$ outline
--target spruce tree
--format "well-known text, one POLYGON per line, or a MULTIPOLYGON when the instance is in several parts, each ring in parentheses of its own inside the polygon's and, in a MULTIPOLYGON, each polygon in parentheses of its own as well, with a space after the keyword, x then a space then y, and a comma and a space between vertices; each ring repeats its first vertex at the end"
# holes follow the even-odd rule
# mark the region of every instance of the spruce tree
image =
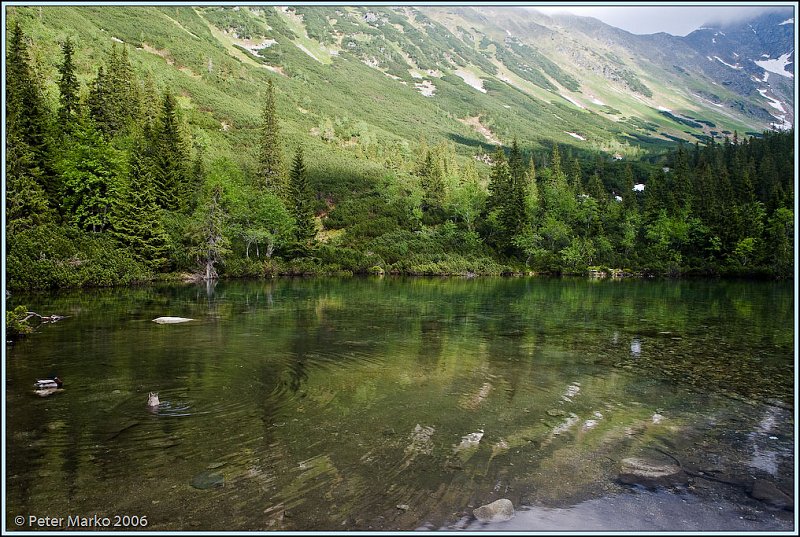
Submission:
POLYGON ((180 134, 179 124, 177 114, 177 103, 171 91, 166 91, 163 100, 163 105, 154 136, 154 156, 155 178, 157 189, 159 205, 164 209, 175 211, 188 209, 189 200, 185 199, 186 187, 185 189, 187 156, 184 150, 184 144, 180 134))
POLYGON ((104 68, 100 66, 94 81, 91 86, 87 99, 87 104, 90 116, 95 123, 98 129, 109 138, 113 133, 112 122, 110 113, 109 92, 108 83, 104 68))
POLYGON ((111 232, 120 243, 129 248, 131 254, 157 273, 168 267, 170 240, 162 224, 161 211, 158 206, 153 176, 152 153, 148 141, 140 134, 135 138, 129 159, 127 188, 122 196, 114 204, 112 213, 111 232))
POLYGON ((120 155, 105 139, 95 126, 91 118, 81 117, 74 126, 72 142, 67 150, 61 163, 61 172, 64 182, 64 202, 73 224, 78 228, 95 232, 101 232, 107 228, 111 219, 110 210, 118 191, 119 174, 121 166, 120 155))
POLYGON ((275 92, 272 80, 269 80, 265 102, 262 115, 262 122, 259 149, 259 166, 258 171, 260 184, 269 191, 281 197, 286 195, 286 187, 283 169, 283 161, 280 132, 276 108, 275 92))
POLYGON ((61 45, 63 54, 63 61, 59 68, 60 77, 58 84, 60 93, 58 114, 60 127, 63 132, 69 132, 75 117, 78 113, 80 85, 75 74, 75 66, 72 59, 73 51, 73 46, 71 41, 68 37, 61 45))
POLYGON ((623 201, 623 206, 627 212, 637 208, 637 194, 634 190, 634 177, 633 170, 630 164, 626 164, 623 174, 623 191, 622 195, 623 201))
POLYGON ((509 154, 508 163, 510 173, 513 180, 523 180, 524 178, 525 168, 521 152, 516 138, 514 138, 509 154))
POLYGON ((419 171, 420 179, 420 183, 423 191, 422 208, 425 213, 434 214, 440 213, 445 197, 445 189, 442 170, 434 160, 432 151, 428 151, 423 165, 419 171))
MULTIPOLYGON (((575 156, 570 162, 569 183, 572 190, 576 193, 580 193, 584 191, 583 181, 582 176, 582 172, 579 160, 575 156)), ((597 171, 595 174, 597 175, 597 171)))
POLYGON ((54 216, 46 195, 40 183, 39 170, 34 164, 34 153, 26 143, 20 139, 16 133, 9 132, 7 137, 6 152, 6 228, 9 239, 18 231, 31 228, 52 221, 54 216))
POLYGON ((302 147, 297 148, 292 165, 290 176, 290 182, 292 215, 295 220, 295 238, 298 243, 305 246, 312 242, 316 234, 316 227, 312 205, 311 193, 307 178, 302 147))
POLYGON ((54 170, 50 141, 51 135, 48 112, 38 78, 31 67, 26 37, 16 20, 11 33, 6 66, 6 130, 8 143, 15 143, 19 146, 16 150, 25 155, 23 162, 11 165, 20 180, 23 174, 28 180, 34 180, 46 194, 49 205, 53 208, 59 208, 61 199, 61 185, 54 170))

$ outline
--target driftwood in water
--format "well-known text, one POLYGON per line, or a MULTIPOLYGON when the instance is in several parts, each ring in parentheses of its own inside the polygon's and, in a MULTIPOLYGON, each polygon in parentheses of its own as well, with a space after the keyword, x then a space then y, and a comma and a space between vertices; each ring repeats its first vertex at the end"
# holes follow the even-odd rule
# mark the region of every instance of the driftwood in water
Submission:
POLYGON ((67 317, 54 314, 49 316, 44 316, 35 312, 29 312, 26 312, 26 317, 20 320, 20 322, 26 322, 30 319, 35 317, 39 319, 43 323, 53 323, 57 322, 66 318, 67 317))

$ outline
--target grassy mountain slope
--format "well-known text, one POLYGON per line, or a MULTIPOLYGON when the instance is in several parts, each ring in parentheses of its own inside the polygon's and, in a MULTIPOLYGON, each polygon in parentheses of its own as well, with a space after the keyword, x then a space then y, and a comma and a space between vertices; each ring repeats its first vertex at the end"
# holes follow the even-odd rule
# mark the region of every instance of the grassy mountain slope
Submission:
POLYGON ((189 123, 202 129, 213 147, 247 142, 257 121, 259 98, 266 80, 272 77, 278 89, 280 112, 293 143, 312 137, 327 120, 359 137, 415 143, 422 132, 431 139, 452 139, 464 155, 496 138, 507 144, 513 136, 535 143, 544 137, 582 148, 636 155, 638 145, 649 149, 675 137, 691 140, 704 133, 760 130, 765 124, 700 103, 686 89, 709 84, 693 75, 690 85, 670 85, 662 68, 618 44, 607 44, 580 31, 572 24, 550 28, 534 23, 535 14, 509 17, 506 10, 455 8, 368 8, 309 6, 293 8, 141 7, 52 7, 12 9, 29 22, 31 36, 37 44, 43 70, 53 72, 58 58, 57 42, 70 34, 79 42, 77 62, 84 82, 91 77, 88 66, 101 60, 116 39, 130 45, 132 62, 142 71, 152 71, 158 83, 180 87, 189 123), (464 122, 473 117, 494 135, 488 138, 464 122), (422 85, 436 89, 432 96, 422 95, 422 85))

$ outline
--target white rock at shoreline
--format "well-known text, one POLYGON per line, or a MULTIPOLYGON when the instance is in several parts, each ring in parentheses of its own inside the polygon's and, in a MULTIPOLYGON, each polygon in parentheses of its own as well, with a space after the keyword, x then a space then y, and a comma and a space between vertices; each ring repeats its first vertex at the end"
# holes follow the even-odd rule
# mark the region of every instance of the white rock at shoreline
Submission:
POLYGON ((501 522, 509 520, 514 517, 514 508, 512 503, 510 500, 503 498, 486 505, 481 506, 473 511, 474 516, 481 522, 501 522))
POLYGON ((152 320, 159 324, 176 324, 186 322, 194 320, 189 318, 175 317, 160 317, 152 320))

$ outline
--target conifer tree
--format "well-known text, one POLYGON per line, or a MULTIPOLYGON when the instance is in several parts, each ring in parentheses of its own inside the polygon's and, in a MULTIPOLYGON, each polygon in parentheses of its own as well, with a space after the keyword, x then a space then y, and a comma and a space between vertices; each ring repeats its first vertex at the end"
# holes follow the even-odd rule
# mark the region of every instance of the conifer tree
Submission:
POLYGON ((187 158, 180 132, 177 114, 177 104, 174 96, 170 91, 166 91, 164 96, 162 109, 156 131, 154 135, 154 167, 158 196, 158 202, 161 207, 170 210, 187 210, 189 203, 185 198, 186 164, 187 158))
POLYGON ((421 186, 423 190, 422 209, 428 213, 436 213, 440 211, 445 197, 445 189, 442 170, 438 163, 434 161, 432 151, 427 151, 425 160, 419 172, 421 186))
POLYGON ((59 96, 59 109, 58 111, 59 123, 62 132, 69 132, 75 117, 78 113, 80 85, 75 74, 75 66, 72 59, 73 51, 73 44, 68 37, 61 45, 63 54, 63 61, 59 68, 60 77, 58 83, 60 95, 59 96))
POLYGON ((292 209, 292 215, 295 220, 295 239, 302 245, 307 246, 314 238, 316 234, 316 227, 312 205, 311 194, 310 188, 308 184, 302 147, 297 148, 292 165, 290 176, 290 182, 292 209))
POLYGON ((152 152, 148 142, 143 135, 138 135, 134 140, 128 163, 128 184, 123 195, 114 203, 112 218, 112 233, 119 242, 129 248, 131 253, 154 271, 160 271, 168 267, 170 240, 162 224, 161 211, 158 206, 153 175, 152 152))
POLYGON ((510 173, 513 180, 523 180, 524 178, 525 168, 521 152, 516 138, 514 138, 509 154, 508 163, 510 173))
POLYGON ((17 20, 15 22, 11 33, 6 65, 6 125, 8 142, 16 144, 18 153, 25 156, 20 163, 7 163, 20 181, 19 186, 31 180, 36 182, 47 197, 49 205, 53 208, 59 208, 61 198, 60 194, 61 186, 54 169, 50 143, 50 128, 47 110, 38 78, 34 73, 30 63, 27 40, 17 20))
POLYGON ((81 117, 74 126, 72 143, 65 153, 61 166, 61 172, 64 182, 64 203, 73 224, 81 229, 97 232, 103 231, 108 227, 111 217, 110 213, 114 199, 118 194, 118 186, 121 158, 117 151, 107 142, 95 126, 91 118, 81 117))
POLYGON ((258 171, 260 184, 268 190, 281 197, 286 197, 286 187, 283 169, 283 159, 279 123, 276 109, 275 90, 272 80, 269 80, 262 118, 261 134, 259 148, 259 166, 258 171))
POLYGON ((623 200, 623 206, 628 212, 637 208, 637 198, 636 191, 634 191, 634 179, 633 170, 630 164, 626 164, 623 174, 623 192, 622 196, 623 200))
POLYGON ((139 114, 146 136, 150 136, 153 131, 155 130, 159 114, 163 104, 154 78, 152 72, 147 71, 144 77, 140 103, 141 109, 139 114))
POLYGON ((588 194, 599 203, 602 204, 608 201, 608 194, 598 174, 594 173, 591 177, 587 188, 588 194))
POLYGON ((567 180, 562 168, 562 162, 558 146, 558 144, 554 144, 551 158, 550 177, 549 184, 559 190, 565 190, 569 188, 567 180))
POLYGON ((526 199, 527 222, 534 223, 539 214, 541 199, 536 173, 535 163, 532 156, 529 160, 528 168, 525 173, 524 179, 526 199))
POLYGON ((17 133, 9 132, 6 143, 6 228, 9 239, 16 232, 27 229, 52 221, 54 216, 46 195, 40 183, 39 170, 34 164, 34 154, 28 145, 23 141, 19 139, 17 133))
POLYGON ((109 138, 113 133, 110 112, 109 89, 104 67, 99 65, 97 75, 91 86, 87 99, 87 104, 90 115, 99 130, 109 138))
MULTIPOLYGON (((582 175, 582 172, 579 160, 575 157, 570 161, 569 182, 570 186, 574 193, 580 193, 584 191, 582 175)), ((595 174, 597 175, 597 171, 595 174)))

